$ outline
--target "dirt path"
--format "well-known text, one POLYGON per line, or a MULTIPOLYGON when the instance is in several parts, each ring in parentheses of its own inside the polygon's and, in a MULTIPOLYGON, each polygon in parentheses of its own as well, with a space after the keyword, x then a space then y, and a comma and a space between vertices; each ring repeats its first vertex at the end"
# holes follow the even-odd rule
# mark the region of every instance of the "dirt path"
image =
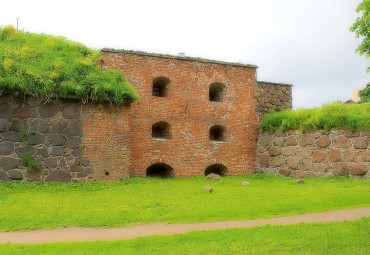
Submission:
POLYGON ((136 225, 118 228, 93 228, 73 227, 61 228, 50 230, 41 230, 22 232, 0 232, 0 243, 21 243, 25 244, 36 243, 49 243, 60 242, 83 241, 111 240, 124 239, 132 239, 137 237, 141 237, 153 235, 165 235, 180 234, 198 230, 212 230, 232 228, 246 228, 256 226, 261 226, 269 224, 274 225, 305 223, 324 223, 338 221, 352 220, 359 219, 363 217, 370 217, 370 207, 347 210, 338 210, 326 212, 313 213, 290 216, 276 218, 252 220, 230 221, 223 221, 203 223, 173 224, 159 223, 140 225, 136 225))

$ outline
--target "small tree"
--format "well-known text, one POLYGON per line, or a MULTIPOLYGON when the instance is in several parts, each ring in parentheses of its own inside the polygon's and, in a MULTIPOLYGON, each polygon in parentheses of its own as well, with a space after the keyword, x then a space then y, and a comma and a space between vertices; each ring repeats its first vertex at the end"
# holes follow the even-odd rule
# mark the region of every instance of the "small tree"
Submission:
MULTIPOLYGON (((356 50, 356 53, 358 53, 362 56, 365 52, 367 58, 370 57, 370 0, 364 0, 357 6, 356 11, 358 13, 362 13, 362 16, 357 18, 355 23, 354 23, 350 29, 350 31, 351 31, 356 33, 356 37, 359 38, 360 36, 364 37, 364 38, 362 42, 356 50)), ((370 72, 370 67, 368 67, 366 72, 370 72)))
POLYGON ((369 82, 366 86, 366 88, 360 91, 359 90, 359 95, 361 99, 360 103, 365 103, 370 102, 370 84, 369 82))

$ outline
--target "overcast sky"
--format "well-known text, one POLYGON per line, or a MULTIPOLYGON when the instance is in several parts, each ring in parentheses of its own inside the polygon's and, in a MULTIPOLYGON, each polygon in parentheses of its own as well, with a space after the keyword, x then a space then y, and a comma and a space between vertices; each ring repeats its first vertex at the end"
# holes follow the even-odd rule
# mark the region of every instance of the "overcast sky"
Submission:
POLYGON ((355 34, 349 31, 357 16, 355 9, 360 0, 186 0, 109 0, 101 1, 65 0, 61 1, 47 0, 0 0, 0 26, 16 25, 16 18, 19 17, 19 28, 25 31, 63 36, 70 40, 77 41, 96 49, 109 48, 137 50, 156 53, 177 54, 184 51, 188 56, 258 65, 258 80, 293 84, 293 108, 310 108, 337 100, 345 101, 350 98, 350 88, 363 87, 370 81, 370 75, 365 72, 370 63, 365 57, 354 53, 361 40, 355 38, 355 34))

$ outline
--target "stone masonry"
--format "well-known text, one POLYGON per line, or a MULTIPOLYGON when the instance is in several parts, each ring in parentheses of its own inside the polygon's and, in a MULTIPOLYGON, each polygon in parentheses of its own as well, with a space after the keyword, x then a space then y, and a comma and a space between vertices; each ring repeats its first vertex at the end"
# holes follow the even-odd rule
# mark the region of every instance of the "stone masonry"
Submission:
POLYGON ((256 87, 254 92, 257 103, 257 111, 260 115, 260 117, 272 110, 275 111, 279 111, 292 108, 292 85, 286 84, 266 82, 258 81, 258 85, 256 87))
POLYGON ((282 132, 278 131, 261 133, 259 136, 257 149, 256 172, 262 172, 270 174, 276 174, 298 178, 311 177, 318 177, 334 175, 348 175, 368 179, 370 176, 370 169, 369 132, 352 132, 340 130, 335 130, 330 132, 323 130, 311 131, 300 134, 294 131, 282 132))

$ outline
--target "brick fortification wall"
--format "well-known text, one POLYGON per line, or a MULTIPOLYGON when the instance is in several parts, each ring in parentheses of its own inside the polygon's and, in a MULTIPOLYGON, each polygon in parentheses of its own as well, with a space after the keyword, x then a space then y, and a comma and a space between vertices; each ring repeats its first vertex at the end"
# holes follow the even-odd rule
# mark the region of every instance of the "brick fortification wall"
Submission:
POLYGON ((101 54, 104 67, 122 70, 127 79, 137 91, 142 99, 131 105, 130 117, 131 123, 131 156, 130 173, 134 176, 146 176, 146 171, 151 165, 160 163, 170 166, 173 170, 173 175, 182 177, 198 175, 204 175, 206 168, 217 163, 227 168, 227 175, 247 174, 253 172, 258 131, 257 117, 255 111, 254 88, 256 84, 256 66, 237 65, 230 64, 151 54, 141 54, 124 51, 103 50, 101 54), (170 139, 157 139, 152 137, 152 125, 161 121, 170 124, 170 139), (225 96, 222 102, 209 101, 209 93, 210 85, 215 82, 225 84, 225 96), (154 78, 165 77, 169 82, 165 97, 152 96, 154 78), (219 125, 225 127, 225 139, 221 142, 210 141, 210 128, 215 125, 219 125))
POLYGON ((328 132, 320 129, 320 131, 311 131, 304 134, 297 134, 293 131, 283 132, 278 131, 274 133, 268 132, 260 134, 258 144, 257 151, 256 172, 264 172, 270 174, 277 174, 299 178, 308 177, 317 177, 333 175, 349 175, 368 179, 370 176, 370 167, 369 132, 350 132, 341 130, 328 132))
POLYGON ((6 181, 11 180, 77 182, 97 179, 102 180, 107 179, 118 180, 126 176, 129 160, 128 140, 129 128, 128 111, 123 107, 118 108, 101 104, 82 104, 78 101, 69 100, 57 101, 47 104, 43 104, 31 99, 20 100, 9 97, 0 97, 0 181, 6 181), (26 167, 21 161, 21 156, 25 153, 31 153, 33 160, 40 164, 40 169, 34 170, 26 167))
POLYGON ((260 114, 261 117, 265 114, 269 112, 270 110, 279 111, 292 108, 292 85, 287 84, 264 82, 259 81, 256 87, 255 92, 255 96, 257 103, 257 107, 256 111, 260 114))
POLYGON ((93 180, 120 180, 129 176, 162 176, 162 171, 168 176, 183 177, 202 175, 212 172, 224 175, 253 174, 256 160, 256 147, 258 135, 258 114, 263 114, 271 108, 279 110, 291 107, 291 86, 282 84, 256 83, 256 66, 228 63, 218 61, 172 56, 106 49, 101 51, 102 65, 106 69, 120 69, 140 95, 140 100, 130 105, 116 106, 105 103, 93 103, 83 104, 79 101, 71 99, 55 100, 51 103, 44 104, 32 99, 18 99, 10 97, 0 97, 0 181, 8 180, 77 182, 93 180), (38 170, 27 169, 19 158, 25 153, 31 153, 35 161, 42 167, 38 170))

